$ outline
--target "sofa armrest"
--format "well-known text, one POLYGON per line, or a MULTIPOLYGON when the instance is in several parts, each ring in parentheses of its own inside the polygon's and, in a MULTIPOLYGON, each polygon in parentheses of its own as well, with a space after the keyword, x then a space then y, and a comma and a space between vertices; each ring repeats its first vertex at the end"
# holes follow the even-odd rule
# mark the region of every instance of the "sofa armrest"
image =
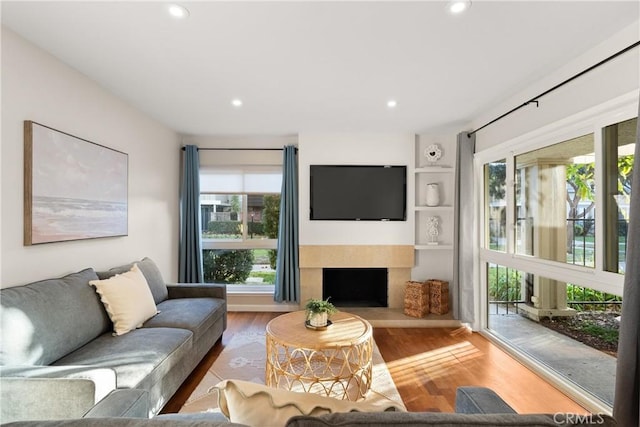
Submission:
POLYGON ((516 413, 506 402, 491 389, 484 387, 458 387, 456 391, 455 410, 456 413, 471 414, 493 414, 516 413))
POLYGON ((168 284, 167 286, 169 299, 186 298, 200 298, 204 297, 224 299, 226 302, 227 296, 225 284, 193 283, 178 283, 176 284, 168 284))
POLYGON ((0 399, 3 403, 0 407, 0 419, 4 420, 43 419, 55 419, 76 418, 80 417, 107 395, 116 388, 116 374, 112 369, 87 366, 1 366, 0 371, 0 399))
POLYGON ((113 391, 107 396, 99 402, 82 417, 87 418, 109 418, 113 417, 124 418, 148 418, 149 414, 149 401, 147 391, 138 389, 119 389, 113 391))
POLYGON ((95 405, 95 385, 93 381, 86 379, 45 378, 1 378, 1 397, 2 403, 0 411, 0 417, 3 423, 13 421, 79 418, 95 405))
POLYGON ((226 307, 227 297, 226 284, 196 283, 178 283, 176 284, 167 284, 168 296, 169 299, 189 298, 215 298, 224 300, 225 304, 224 314, 222 315, 223 325, 223 330, 225 330, 227 326, 227 312, 226 307))

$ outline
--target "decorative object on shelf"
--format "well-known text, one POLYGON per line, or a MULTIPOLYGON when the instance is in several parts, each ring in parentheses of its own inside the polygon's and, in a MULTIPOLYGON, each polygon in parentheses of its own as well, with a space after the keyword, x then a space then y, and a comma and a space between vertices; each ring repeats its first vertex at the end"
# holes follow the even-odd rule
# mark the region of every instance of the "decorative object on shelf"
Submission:
POLYGON ((432 216, 427 218, 427 235, 428 239, 427 244, 430 245, 438 245, 438 237, 439 233, 438 229, 439 223, 439 216, 432 216))
POLYGON ((428 162, 432 165, 434 164, 441 158, 442 154, 442 150, 439 144, 431 144, 425 149, 424 154, 425 157, 428 162))
POLYGON ((317 299, 312 299, 308 300, 305 306, 306 314, 306 320, 305 325, 314 329, 325 328, 330 325, 329 317, 338 311, 336 307, 331 303, 329 302, 327 297, 327 300, 317 299))
POLYGON ((426 189, 426 205, 432 207, 438 206, 440 201, 439 200, 439 183, 428 183, 426 189))

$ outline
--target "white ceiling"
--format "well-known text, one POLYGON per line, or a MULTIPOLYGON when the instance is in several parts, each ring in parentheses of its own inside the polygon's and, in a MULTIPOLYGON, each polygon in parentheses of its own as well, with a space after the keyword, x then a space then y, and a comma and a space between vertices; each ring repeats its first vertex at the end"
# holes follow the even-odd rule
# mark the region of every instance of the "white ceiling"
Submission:
POLYGON ((446 1, 366 1, 272 2, 218 1, 180 2, 190 10, 190 17, 179 22, 166 14, 166 2, 2 1, 2 23, 172 129, 187 135, 288 135, 304 132, 400 132, 419 133, 465 124, 491 106, 495 106, 627 26, 639 21, 639 1, 488 1, 476 0, 468 12, 460 16, 450 15, 445 9, 446 1), (244 101, 242 108, 234 108, 230 102, 236 96, 244 101), (397 109, 389 110, 385 104, 392 98, 398 101, 397 109))

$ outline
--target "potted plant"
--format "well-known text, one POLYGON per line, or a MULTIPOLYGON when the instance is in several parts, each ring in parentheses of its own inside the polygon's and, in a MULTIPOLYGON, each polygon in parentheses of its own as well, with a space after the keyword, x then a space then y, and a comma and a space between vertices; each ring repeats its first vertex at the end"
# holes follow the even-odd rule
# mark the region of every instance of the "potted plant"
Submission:
POLYGON ((328 325, 328 320, 330 316, 338 311, 334 305, 327 300, 317 299, 311 299, 306 302, 305 308, 307 315, 306 317, 309 323, 313 327, 324 327, 328 325))

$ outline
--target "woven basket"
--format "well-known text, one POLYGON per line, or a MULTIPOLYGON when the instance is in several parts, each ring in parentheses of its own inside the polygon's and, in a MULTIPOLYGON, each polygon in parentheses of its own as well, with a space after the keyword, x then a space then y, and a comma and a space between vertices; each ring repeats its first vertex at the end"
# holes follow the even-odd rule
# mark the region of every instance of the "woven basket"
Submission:
POLYGON ((429 285, 424 282, 408 281, 406 284, 404 298, 404 314, 413 317, 421 318, 425 316, 429 313, 429 285))
POLYGON ((448 313, 449 309, 449 293, 448 282, 434 279, 430 279, 425 282, 429 285, 429 299, 430 313, 442 315, 448 313))

